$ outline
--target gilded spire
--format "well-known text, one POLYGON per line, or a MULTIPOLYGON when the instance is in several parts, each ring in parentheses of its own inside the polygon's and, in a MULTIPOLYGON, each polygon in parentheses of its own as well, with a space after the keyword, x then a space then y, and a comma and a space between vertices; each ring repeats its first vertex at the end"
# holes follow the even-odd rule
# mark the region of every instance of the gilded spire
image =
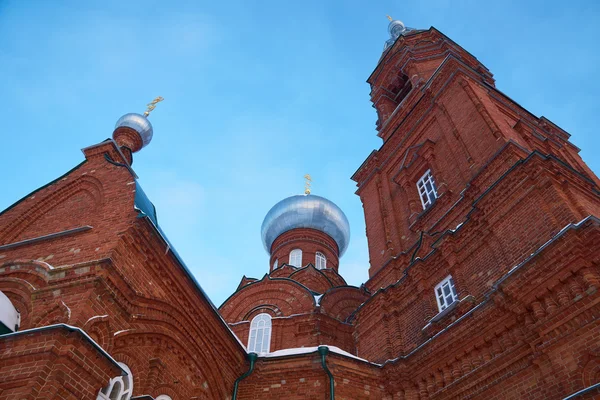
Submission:
POLYGON ((309 174, 305 174, 304 176, 305 180, 305 192, 304 190, 305 195, 309 195, 311 192, 311 185, 312 179, 310 175, 309 174))
POLYGON ((390 22, 394 20, 393 19, 390 15, 387 15, 387 18, 390 22))
POLYGON ((144 111, 144 116, 147 118, 150 114, 156 107, 156 105, 160 102, 164 100, 164 98, 160 96, 157 97, 149 103, 147 104, 147 108, 145 112, 144 111))

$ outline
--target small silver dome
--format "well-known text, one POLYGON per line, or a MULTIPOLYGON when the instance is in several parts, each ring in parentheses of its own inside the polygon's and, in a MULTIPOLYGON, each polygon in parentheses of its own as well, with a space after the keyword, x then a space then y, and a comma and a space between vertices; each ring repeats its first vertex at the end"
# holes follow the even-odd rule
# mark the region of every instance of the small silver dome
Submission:
POLYGON ((390 17, 390 22, 388 26, 388 31, 390 38, 385 42, 384 47, 384 51, 391 47, 400 36, 415 30, 414 28, 406 27, 402 21, 398 20, 393 20, 392 21, 390 17))
POLYGON ((394 20, 389 23, 388 27, 388 31, 390 35, 390 38, 395 39, 396 39, 407 30, 407 29, 402 21, 398 20, 394 20))
POLYGON ((336 204, 325 198, 314 195, 296 195, 285 199, 273 206, 266 216, 262 224, 261 233, 263 244, 267 252, 270 253, 271 247, 276 238, 283 233, 296 228, 310 228, 318 230, 330 236, 338 244, 340 258, 347 248, 350 237, 350 228, 349 223, 344 213, 336 204))
POLYGON ((134 113, 129 113, 122 116, 117 122, 114 129, 121 127, 126 127, 134 129, 140 136, 143 143, 143 147, 149 144, 153 136, 153 128, 149 120, 144 116, 140 114, 134 113))

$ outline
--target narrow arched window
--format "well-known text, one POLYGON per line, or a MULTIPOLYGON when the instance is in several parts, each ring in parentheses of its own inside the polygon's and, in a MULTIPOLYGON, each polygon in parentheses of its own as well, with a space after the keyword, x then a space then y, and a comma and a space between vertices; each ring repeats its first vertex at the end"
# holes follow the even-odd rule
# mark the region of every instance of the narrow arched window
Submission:
POLYGON ((300 249, 295 249, 290 252, 289 261, 289 265, 296 267, 302 267, 302 250, 300 249))
POLYGON ((17 331, 20 324, 20 314, 13 305, 9 298, 0 290, 0 335, 17 331))
POLYGON ((278 259, 275 259, 274 263, 273 264, 273 270, 278 268, 278 259))
POLYGON ((109 384, 98 393, 97 400, 128 400, 131 398, 133 391, 133 376, 131 371, 126 364, 120 362, 118 363, 127 373, 127 375, 113 378, 109 381, 109 384))
POLYGON ((268 353, 270 348, 271 332, 271 315, 264 313, 262 313, 253 318, 250 327, 248 346, 248 351, 258 353, 268 353))
POLYGON ((319 252, 316 252, 315 262, 316 266, 316 270, 317 269, 321 270, 326 268, 326 257, 323 253, 319 252))

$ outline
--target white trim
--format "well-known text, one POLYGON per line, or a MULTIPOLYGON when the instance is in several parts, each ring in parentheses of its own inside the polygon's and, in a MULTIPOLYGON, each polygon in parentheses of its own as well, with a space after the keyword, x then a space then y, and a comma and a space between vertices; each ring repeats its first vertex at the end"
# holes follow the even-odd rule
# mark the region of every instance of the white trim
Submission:
POLYGON ((20 324, 20 314, 14 306, 8 297, 0 290, 0 322, 13 332, 15 332, 20 324))
POLYGON ((449 275, 434 287, 434 291, 439 311, 441 312, 448 308, 452 304, 458 300, 458 296, 455 287, 453 279, 451 275, 449 275))
POLYGON ((289 257, 289 265, 299 268, 303 267, 302 266, 302 250, 300 249, 294 249, 290 252, 289 257))
POLYGON ((420 200, 421 200, 422 206, 424 210, 431 206, 437 197, 437 191, 435 181, 432 174, 429 168, 423 175, 416 183, 420 200))
POLYGON ((128 375, 122 376, 118 376, 111 379, 106 387, 100 390, 97 397, 97 400, 130 400, 133 393, 133 374, 127 365, 121 362, 117 362, 128 375))
POLYGON ((326 255, 322 253, 317 251, 315 254, 315 268, 319 270, 325 269, 328 267, 326 266, 327 260, 326 255))
POLYGON ((270 315, 266 313, 261 313, 254 317, 251 322, 248 338, 248 352, 252 352, 260 354, 269 353, 270 349, 271 334, 272 324, 270 315))

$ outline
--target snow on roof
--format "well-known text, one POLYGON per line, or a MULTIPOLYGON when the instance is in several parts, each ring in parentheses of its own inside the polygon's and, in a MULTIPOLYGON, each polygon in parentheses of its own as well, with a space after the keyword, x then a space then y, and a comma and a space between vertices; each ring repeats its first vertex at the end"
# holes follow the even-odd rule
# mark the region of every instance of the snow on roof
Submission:
POLYGON ((323 294, 318 294, 320 295, 314 295, 315 302, 317 306, 320 306, 320 299, 322 298, 323 294))
MULTIPOLYGON (((312 347, 291 348, 279 350, 265 354, 261 354, 260 356, 266 358, 270 358, 290 356, 308 354, 317 352, 319 346, 312 347)), ((359 357, 343 350, 335 346, 323 345, 323 346, 328 348, 330 352, 347 357, 371 364, 380 365, 359 357)))

